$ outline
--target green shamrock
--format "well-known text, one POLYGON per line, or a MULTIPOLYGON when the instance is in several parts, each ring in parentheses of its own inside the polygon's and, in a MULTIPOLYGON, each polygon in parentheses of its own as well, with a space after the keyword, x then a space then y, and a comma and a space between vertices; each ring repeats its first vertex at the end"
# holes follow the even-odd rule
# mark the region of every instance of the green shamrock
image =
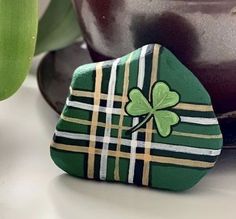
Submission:
POLYGON ((129 101, 126 106, 126 110, 127 114, 133 117, 140 117, 145 116, 145 118, 138 124, 129 130, 130 133, 137 131, 139 129, 147 122, 148 122, 153 116, 159 133, 163 137, 168 137, 171 133, 171 127, 179 122, 179 116, 174 112, 170 111, 166 109, 174 106, 178 103, 180 98, 178 93, 174 91, 170 91, 169 87, 166 83, 162 82, 158 82, 153 85, 152 90, 152 97, 151 104, 142 93, 140 89, 134 87, 129 93, 129 101))

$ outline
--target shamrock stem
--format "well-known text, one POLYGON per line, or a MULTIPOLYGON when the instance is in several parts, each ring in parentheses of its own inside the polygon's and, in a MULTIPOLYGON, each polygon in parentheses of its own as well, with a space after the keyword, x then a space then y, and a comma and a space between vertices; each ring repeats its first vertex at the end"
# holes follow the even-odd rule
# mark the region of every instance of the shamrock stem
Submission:
POLYGON ((127 132, 130 134, 136 131, 142 127, 151 117, 153 114, 154 113, 149 113, 143 121, 139 123, 135 126, 128 130, 127 132))

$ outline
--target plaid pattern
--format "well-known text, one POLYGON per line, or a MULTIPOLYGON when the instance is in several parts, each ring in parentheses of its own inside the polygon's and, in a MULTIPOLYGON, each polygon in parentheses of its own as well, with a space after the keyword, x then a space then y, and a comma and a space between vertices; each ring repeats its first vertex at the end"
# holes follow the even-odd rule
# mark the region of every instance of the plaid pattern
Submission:
MULTIPOLYGON (((154 186, 154 179, 153 175, 157 168, 156 165, 165 166, 171 166, 175 168, 181 167, 200 170, 204 172, 215 164, 216 159, 220 152, 220 148, 204 148, 199 143, 206 144, 209 139, 214 143, 220 141, 222 137, 220 132, 216 133, 214 129, 211 134, 198 133, 198 126, 195 133, 183 131, 188 124, 183 124, 178 127, 179 129, 174 130, 171 137, 167 139, 161 138, 157 132, 152 119, 138 131, 132 134, 127 134, 128 129, 138 123, 142 119, 132 118, 126 114, 124 109, 127 102, 128 91, 134 87, 139 87, 143 92, 146 97, 150 96, 152 85, 159 80, 158 67, 159 53, 160 45, 148 45, 128 55, 114 61, 95 64, 79 69, 80 74, 75 74, 73 80, 69 98, 57 126, 52 145, 52 150, 70 152, 76 153, 81 161, 81 165, 84 171, 80 175, 81 177, 93 179, 124 182, 147 186, 154 186), (185 138, 195 139, 190 143, 186 144, 185 138), (179 141, 179 144, 175 145, 173 143, 179 141), (86 77, 82 73, 86 71, 86 77)), ((205 119, 203 125, 209 126, 209 131, 216 123, 211 105, 187 103, 181 103, 174 108, 179 112, 190 111, 198 109, 199 113, 203 113, 209 117, 207 121, 205 119)))

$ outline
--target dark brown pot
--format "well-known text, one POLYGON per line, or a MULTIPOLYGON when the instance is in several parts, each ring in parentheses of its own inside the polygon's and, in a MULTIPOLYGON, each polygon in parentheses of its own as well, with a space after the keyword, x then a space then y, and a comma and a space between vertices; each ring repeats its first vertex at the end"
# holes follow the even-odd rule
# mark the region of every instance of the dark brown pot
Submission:
POLYGON ((78 19, 84 35, 85 40, 88 44, 93 60, 98 61, 121 56, 145 44, 152 43, 158 43, 168 48, 188 67, 192 70, 208 90, 212 98, 214 107, 217 113, 223 113, 236 110, 236 22, 236 0, 166 0, 74 0, 79 17, 78 19))

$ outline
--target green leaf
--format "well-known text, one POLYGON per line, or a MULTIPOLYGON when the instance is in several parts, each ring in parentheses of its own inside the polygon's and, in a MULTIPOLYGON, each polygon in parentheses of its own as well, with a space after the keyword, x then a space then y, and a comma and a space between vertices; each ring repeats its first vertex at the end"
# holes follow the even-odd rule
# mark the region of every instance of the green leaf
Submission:
POLYGON ((0 101, 7 98, 16 92, 23 82, 29 70, 34 52, 37 31, 38 21, 38 0, 0 0, 0 101))
POLYGON ((134 116, 139 116, 147 115, 141 122, 130 129, 127 133, 132 133, 136 131, 140 128, 153 116, 158 130, 158 131, 162 137, 166 137, 170 135, 171 131, 171 127, 179 122, 179 118, 177 114, 168 110, 159 110, 166 108, 176 105, 179 101, 179 97, 178 93, 174 91, 170 91, 169 86, 163 82, 159 82, 154 85, 152 91, 152 101, 153 107, 149 102, 142 93, 142 91, 136 88, 132 89, 129 93, 129 98, 130 100, 126 106, 126 110, 129 115, 134 116))
POLYGON ((161 110, 154 112, 154 118, 156 123, 157 129, 159 133, 162 137, 167 137, 171 132, 171 126, 175 125, 179 122, 179 118, 177 114, 173 112, 165 110, 161 110))
POLYGON ((168 85, 163 82, 159 82, 155 84, 152 91, 152 97, 153 109, 156 110, 162 109, 174 106, 175 105, 179 102, 179 97, 178 93, 174 91, 170 91, 170 89, 168 85))
POLYGON ((126 106, 126 110, 129 115, 134 116, 141 116, 150 113, 152 110, 152 108, 149 102, 148 101, 139 89, 138 89, 135 88, 130 91, 129 96, 130 101, 126 106))
POLYGON ((36 55, 43 52, 48 51, 59 49, 65 47, 73 42, 81 35, 77 19, 76 13, 73 6, 72 2, 69 0, 51 0, 49 6, 39 23, 39 29, 38 36, 35 53, 36 55))

